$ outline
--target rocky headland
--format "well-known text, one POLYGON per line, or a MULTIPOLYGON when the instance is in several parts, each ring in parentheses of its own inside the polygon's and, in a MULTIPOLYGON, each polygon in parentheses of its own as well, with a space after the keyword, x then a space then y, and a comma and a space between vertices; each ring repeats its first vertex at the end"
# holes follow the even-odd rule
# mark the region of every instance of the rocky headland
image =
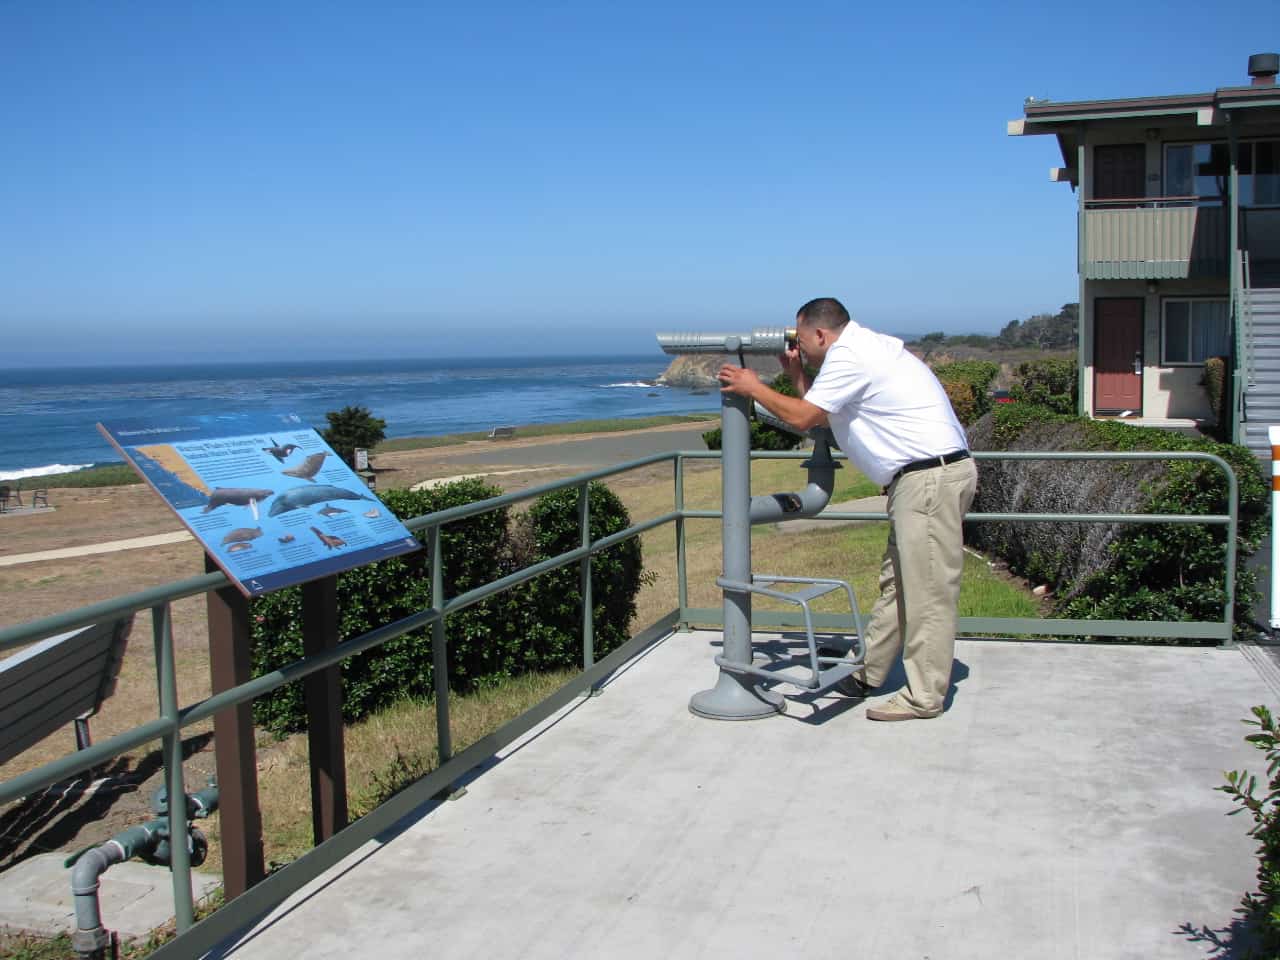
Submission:
MULTIPOLYGON (((715 374, 724 363, 738 364, 740 358, 735 354, 698 354, 676 356, 665 372, 657 378, 656 383, 666 386, 693 389, 710 389, 720 387, 715 374)), ((781 374, 781 367, 776 357, 763 355, 746 355, 745 360, 748 367, 757 372, 767 383, 781 374)))

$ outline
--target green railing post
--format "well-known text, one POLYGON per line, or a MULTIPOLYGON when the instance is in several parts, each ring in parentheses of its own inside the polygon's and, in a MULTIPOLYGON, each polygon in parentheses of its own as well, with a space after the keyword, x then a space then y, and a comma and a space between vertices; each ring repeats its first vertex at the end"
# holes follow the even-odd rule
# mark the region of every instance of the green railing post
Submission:
POLYGON ((445 604, 444 591, 444 575, 440 524, 430 526, 428 536, 432 583, 432 607, 441 613, 432 624, 433 675, 436 703, 437 735, 439 761, 442 765, 452 757, 452 751, 449 710, 449 697, 446 630, 443 609, 445 604))
POLYGON ((168 803, 168 822, 171 856, 170 865, 177 931, 180 935, 194 924, 194 906, 192 894, 190 856, 187 844, 187 814, 183 767, 182 738, 177 694, 175 660, 172 636, 170 605, 162 603, 151 608, 155 660, 157 672, 160 717, 173 726, 162 737, 162 758, 168 803))
POLYGON ((1225 600, 1224 621, 1227 627, 1227 634, 1220 645, 1226 648, 1234 647, 1234 613, 1238 517, 1238 482, 1233 469, 1226 462, 1214 457, 1227 476, 1228 482, 1228 504, 1229 520, 1226 539, 1225 600))
POLYGON ((588 551, 580 562, 580 594, 582 601, 583 670, 588 669, 594 663, 593 610, 593 602, 591 578, 591 567, 590 498, 589 484, 584 484, 579 487, 578 518, 580 536, 579 540, 580 546, 588 551))
POLYGON ((677 558, 677 581, 679 617, 677 625, 678 630, 688 630, 690 625, 688 619, 688 598, 686 560, 686 531, 684 511, 684 456, 677 452, 674 462, 674 489, 675 535, 677 558))

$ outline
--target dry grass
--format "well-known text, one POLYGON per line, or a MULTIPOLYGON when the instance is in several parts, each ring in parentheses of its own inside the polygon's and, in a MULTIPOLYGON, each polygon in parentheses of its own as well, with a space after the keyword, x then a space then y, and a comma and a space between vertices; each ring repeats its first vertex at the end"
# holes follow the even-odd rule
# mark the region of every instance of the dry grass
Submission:
MULTIPOLYGON (((345 728, 345 750, 350 819, 358 819, 405 786, 438 767, 438 744, 434 701, 406 700, 345 728)), ((289 862, 313 847, 307 736, 299 733, 269 747, 259 767, 259 787, 264 828, 264 854, 268 864, 289 862)), ((454 752, 459 752, 551 695, 575 674, 568 671, 518 677, 471 695, 450 697, 450 728, 454 752)), ((219 869, 219 845, 212 841, 207 869, 219 869)), ((216 827, 211 832, 211 841, 218 839, 216 827)))

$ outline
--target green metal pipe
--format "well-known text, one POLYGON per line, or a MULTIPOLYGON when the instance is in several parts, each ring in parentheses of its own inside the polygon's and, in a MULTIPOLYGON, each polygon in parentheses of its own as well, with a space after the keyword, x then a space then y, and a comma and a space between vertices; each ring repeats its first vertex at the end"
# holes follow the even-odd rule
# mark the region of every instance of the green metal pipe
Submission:
POLYGON ((437 730, 437 741, 440 764, 446 762, 452 755, 451 729, 449 695, 446 623, 442 611, 445 604, 444 589, 444 559, 442 549, 441 528, 439 524, 433 524, 429 529, 429 540, 432 586, 431 598, 434 610, 438 614, 432 624, 432 650, 437 730))
POLYGON ((684 501, 684 456, 677 456, 674 461, 673 478, 674 485, 675 531, 675 542, 677 554, 677 582, 679 622, 682 627, 687 627, 685 613, 688 607, 687 570, 687 546, 684 501))
POLYGON ((167 794, 168 798, 182 798, 182 802, 170 802, 168 813, 168 832, 171 839, 170 870, 174 899, 177 930, 181 934, 194 923, 194 904, 192 899, 189 850, 185 841, 187 826, 181 728, 177 725, 178 709, 175 662, 171 623, 171 608, 166 602, 152 608, 153 641, 159 686, 159 710, 161 718, 174 724, 174 729, 162 736, 162 753, 167 794))
POLYGON ((580 562, 580 571, 581 625, 583 649, 583 670, 589 668, 594 660, 594 646, 593 627, 594 613, 591 574, 590 495, 589 483, 582 483, 578 489, 578 517, 580 545, 589 552, 580 562))

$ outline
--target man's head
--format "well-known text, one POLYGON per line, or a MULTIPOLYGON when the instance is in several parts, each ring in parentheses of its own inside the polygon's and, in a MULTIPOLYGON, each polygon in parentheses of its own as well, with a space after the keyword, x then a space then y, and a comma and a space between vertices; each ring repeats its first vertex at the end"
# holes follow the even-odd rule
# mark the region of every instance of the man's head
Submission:
POLYGON ((821 365, 829 348, 834 343, 850 319, 849 313, 839 301, 833 298, 817 298, 806 303, 797 313, 797 343, 807 362, 813 365, 821 365))

